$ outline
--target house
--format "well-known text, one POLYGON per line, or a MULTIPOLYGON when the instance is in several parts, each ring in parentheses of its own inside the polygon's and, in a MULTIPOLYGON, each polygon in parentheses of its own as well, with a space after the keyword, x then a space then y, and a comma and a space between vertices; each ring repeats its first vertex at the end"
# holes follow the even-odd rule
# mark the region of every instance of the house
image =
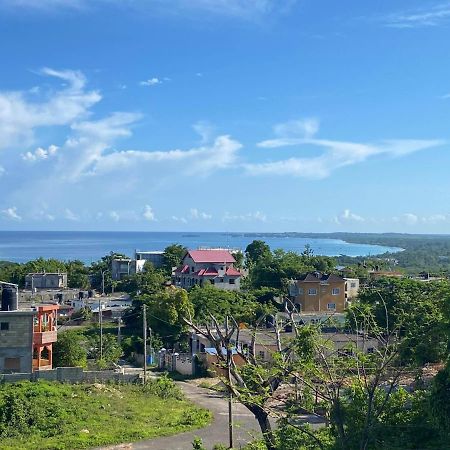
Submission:
POLYGON ((193 286, 198 285, 202 286, 208 283, 215 285, 217 288, 227 290, 239 290, 240 286, 241 272, 234 267, 236 261, 232 254, 227 250, 221 250, 212 249, 208 250, 191 250, 186 253, 182 260, 182 264, 173 273, 173 281, 175 285, 187 289, 193 286))
POLYGON ((43 272, 41 273, 30 273, 25 276, 25 288, 33 290, 36 289, 67 289, 67 273, 62 272, 52 273, 43 272))
POLYGON ((318 272, 308 273, 298 279, 291 282, 289 289, 291 300, 296 306, 300 312, 343 313, 346 306, 346 294, 345 290, 346 283, 345 279, 337 275, 331 274, 325 274, 318 272))
MULTIPOLYGON (((325 351, 326 356, 336 355, 341 356, 348 356, 358 351, 366 353, 373 353, 379 346, 377 339, 366 335, 353 333, 346 333, 335 329, 329 332, 322 331, 319 336, 321 342, 325 351)), ((196 354, 203 363, 206 369, 220 373, 217 367, 218 358, 216 350, 208 339, 201 334, 192 331, 190 340, 192 355, 196 354)), ((256 358, 263 362, 270 363, 273 361, 273 354, 278 351, 277 338, 274 330, 265 329, 261 329, 256 331, 255 340, 255 354, 256 358)), ((239 350, 244 353, 248 352, 249 348, 252 344, 253 334, 253 330, 241 329, 239 333, 239 350)), ((282 348, 296 336, 294 331, 281 332, 280 336, 282 348)), ((243 364, 242 359, 233 348, 233 358, 238 366, 243 364)), ((232 344, 236 346, 235 335, 231 339, 232 344)))

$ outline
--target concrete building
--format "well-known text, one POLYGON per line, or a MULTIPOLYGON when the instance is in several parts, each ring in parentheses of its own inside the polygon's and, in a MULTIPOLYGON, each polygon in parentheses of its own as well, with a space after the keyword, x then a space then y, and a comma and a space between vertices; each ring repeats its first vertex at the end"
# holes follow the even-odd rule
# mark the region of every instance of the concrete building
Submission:
POLYGON ((136 273, 136 262, 130 258, 117 258, 112 260, 111 265, 111 275, 113 280, 118 281, 123 279, 128 276, 132 275, 136 273))
POLYGON ((333 274, 324 274, 317 272, 309 273, 296 280, 292 281, 289 287, 289 291, 291 299, 301 313, 305 312, 309 313, 316 312, 322 312, 326 313, 333 312, 340 313, 344 312, 346 305, 345 285, 346 283, 344 278, 333 274))
POLYGON ((14 311, 0 311, 0 373, 19 373, 32 372, 33 364, 33 324, 36 311, 30 311, 16 310, 14 311))
POLYGON ((202 286, 206 283, 211 283, 220 289, 229 290, 239 290, 240 286, 241 272, 234 267, 236 260, 228 250, 191 250, 187 252, 182 261, 182 265, 175 270, 173 274, 173 283, 177 286, 187 289, 196 285, 202 286))
POLYGON ((63 289, 67 288, 67 273, 62 272, 54 273, 48 273, 45 272, 41 273, 30 273, 25 276, 25 289, 63 289))
POLYGON ((141 272, 146 261, 153 263, 151 264, 156 268, 161 268, 164 263, 164 251, 137 251, 137 249, 135 253, 136 267, 136 271, 141 272))
POLYGON ((356 298, 358 295, 360 284, 360 280, 357 278, 352 278, 344 277, 345 283, 345 295, 346 301, 350 301, 356 298))

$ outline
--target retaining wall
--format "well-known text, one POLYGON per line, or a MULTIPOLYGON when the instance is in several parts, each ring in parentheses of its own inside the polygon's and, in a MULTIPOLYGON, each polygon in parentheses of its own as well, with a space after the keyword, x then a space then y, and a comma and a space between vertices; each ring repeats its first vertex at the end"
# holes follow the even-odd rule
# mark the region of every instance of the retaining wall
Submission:
POLYGON ((80 383, 105 382, 110 381, 131 383, 138 380, 139 376, 135 374, 124 374, 120 372, 116 372, 111 370, 105 371, 85 371, 81 368, 75 368, 69 367, 67 368, 57 368, 50 370, 38 371, 31 373, 0 374, 0 383, 5 382, 34 381, 42 380, 66 382, 71 383, 80 383))

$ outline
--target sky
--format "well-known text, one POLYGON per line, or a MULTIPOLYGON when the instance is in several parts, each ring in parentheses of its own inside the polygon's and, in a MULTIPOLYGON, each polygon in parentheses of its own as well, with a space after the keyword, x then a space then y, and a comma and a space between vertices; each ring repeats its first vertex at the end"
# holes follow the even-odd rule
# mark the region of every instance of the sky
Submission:
POLYGON ((0 230, 58 230, 323 232, 340 231, 373 232, 449 233, 450 221, 450 1, 382 0, 366 2, 355 0, 81 0, 0 0, 0 230))

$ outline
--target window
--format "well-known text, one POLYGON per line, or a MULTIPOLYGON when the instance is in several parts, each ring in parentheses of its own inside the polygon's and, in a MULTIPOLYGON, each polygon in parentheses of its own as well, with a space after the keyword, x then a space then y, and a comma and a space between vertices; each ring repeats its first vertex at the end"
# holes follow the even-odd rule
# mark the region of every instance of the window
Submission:
POLYGON ((338 288, 333 288, 332 291, 332 295, 339 295, 340 293, 340 289, 338 288))
POLYGON ((356 288, 356 283, 355 282, 351 282, 351 288, 356 288))
POLYGON ((9 322, 1 322, 0 326, 0 330, 3 331, 8 331, 9 329, 9 322))
POLYGON ((259 357, 262 359, 266 358, 265 357, 265 352, 263 351, 259 351, 259 357))
POLYGON ((4 369, 7 370, 14 372, 20 372, 20 358, 16 357, 17 358, 6 357, 4 360, 4 369))
POLYGON ((302 288, 298 288, 298 295, 303 295, 304 293, 304 289, 302 288))
POLYGON ((373 354, 374 353, 374 349, 373 347, 369 347, 367 350, 368 355, 369 354, 373 354))
POLYGON ((327 309, 330 310, 335 310, 336 308, 336 303, 328 303, 327 305, 327 309))
POLYGON ((191 268, 191 269, 192 274, 195 270, 195 268, 193 265, 191 268))
POLYGON ((229 279, 229 284, 235 284, 235 279, 229 279))
POLYGON ((317 295, 317 289, 315 288, 309 288, 308 291, 308 295, 317 295))
POLYGON ((220 278, 219 281, 221 283, 225 282, 224 281, 224 278, 220 278))

